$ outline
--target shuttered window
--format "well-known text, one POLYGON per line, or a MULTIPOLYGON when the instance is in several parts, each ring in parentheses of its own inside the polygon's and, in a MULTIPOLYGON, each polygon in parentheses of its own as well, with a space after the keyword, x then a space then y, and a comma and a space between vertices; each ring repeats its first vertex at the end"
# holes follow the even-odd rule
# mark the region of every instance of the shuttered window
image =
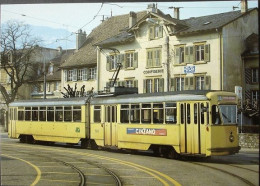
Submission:
POLYGON ((162 38, 163 36, 163 26, 157 25, 155 26, 150 26, 149 29, 149 38, 150 40, 162 38))
POLYGON ((124 63, 123 68, 137 68, 138 66, 138 53, 136 52, 129 52, 125 54, 125 65, 124 63))
POLYGON ((161 48, 156 48, 154 49, 148 49, 147 52, 147 63, 146 63, 148 68, 153 67, 161 67, 162 56, 161 55, 161 48))

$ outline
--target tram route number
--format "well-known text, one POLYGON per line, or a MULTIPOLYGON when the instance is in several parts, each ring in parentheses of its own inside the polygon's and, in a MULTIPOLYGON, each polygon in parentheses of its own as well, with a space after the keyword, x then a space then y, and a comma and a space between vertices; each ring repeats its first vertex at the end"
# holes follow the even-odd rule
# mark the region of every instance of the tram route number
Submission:
POLYGON ((161 136, 167 136, 167 130, 165 129, 161 129, 145 128, 127 128, 127 134, 140 135, 146 135, 161 136))

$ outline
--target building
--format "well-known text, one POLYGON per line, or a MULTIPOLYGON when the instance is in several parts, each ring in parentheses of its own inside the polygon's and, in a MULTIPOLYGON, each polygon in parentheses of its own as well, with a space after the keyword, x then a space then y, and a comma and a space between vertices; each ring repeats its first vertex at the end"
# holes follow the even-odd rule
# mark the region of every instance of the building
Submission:
MULTIPOLYGON (((75 50, 75 49, 62 50, 62 48, 58 46, 57 50, 59 51, 59 55, 52 59, 48 62, 46 62, 45 66, 46 79, 45 77, 46 85, 46 98, 59 98, 63 96, 61 92, 61 69, 59 68, 62 63, 64 63, 69 56, 72 55, 75 50)), ((31 90, 32 90, 31 94, 31 98, 33 99, 44 98, 44 75, 38 79, 36 83, 32 84, 31 90)))
MULTIPOLYGON (((119 16, 113 16, 105 20, 98 26, 87 36, 86 33, 81 30, 77 33, 76 44, 77 44, 75 53, 68 58, 60 67, 62 70, 62 74, 61 87, 66 87, 70 86, 75 92, 75 84, 77 87, 77 95, 75 96, 80 96, 83 88, 85 94, 93 89, 94 93, 98 91, 97 84, 97 80, 98 76, 97 71, 97 63, 99 56, 97 56, 96 46, 94 44, 111 37, 121 32, 121 30, 128 28, 128 19, 129 19, 128 15, 121 15, 119 16)), ((146 14, 146 12, 137 13, 137 21, 146 14)), ((67 91, 63 88, 62 93, 67 91)))
POLYGON ((253 33, 258 33, 258 8, 247 9, 242 2, 241 10, 206 16, 189 18, 189 19, 180 20, 178 14, 179 10, 175 10, 175 18, 165 14, 153 5, 149 5, 147 11, 142 18, 137 20, 134 12, 129 13, 129 27, 117 34, 96 44, 98 47, 98 73, 97 86, 99 91, 110 84, 110 79, 115 71, 118 62, 122 63, 122 68, 119 73, 117 80, 119 86, 123 85, 127 87, 138 87, 140 93, 190 90, 222 90, 234 92, 236 86, 242 86, 242 81, 240 77, 242 73, 242 62, 241 55, 245 49, 245 40, 253 33), (113 51, 106 48, 113 48, 113 51))
MULTIPOLYGON (((13 51, 8 51, 5 56, 1 57, 7 57, 8 63, 9 66, 4 66, 1 60, 0 73, 0 84, 1 92, 0 96, 1 116, 1 121, 6 121, 1 124, 6 125, 7 119, 6 120, 7 110, 7 105, 6 100, 4 96, 9 96, 11 95, 14 88, 14 80, 18 78, 15 77, 17 68, 21 70, 20 73, 22 77, 23 67, 25 68, 26 64, 23 60, 29 55, 29 60, 24 60, 28 63, 30 63, 28 67, 29 69, 25 75, 27 80, 24 82, 28 82, 28 78, 35 77, 41 72, 44 62, 51 60, 59 54, 59 50, 47 48, 43 47, 35 46, 29 50, 32 51, 26 51, 29 49, 17 50, 14 52, 17 58, 17 56, 22 60, 14 61, 13 51), (4 90, 2 88, 6 90, 6 95, 4 90), (15 73, 11 73, 12 70, 15 73), (12 74, 14 77, 11 78, 12 74)), ((19 83, 23 83, 18 89, 15 99, 19 100, 24 99, 31 99, 31 84, 25 83, 20 81, 19 83)))
POLYGON ((243 69, 241 78, 242 80, 242 88, 243 86, 242 93, 242 101, 244 104, 245 115, 244 120, 243 120, 245 124, 256 123, 260 122, 259 121, 259 35, 255 33, 253 33, 247 37, 245 41, 245 47, 246 45, 245 51, 241 54, 242 60, 242 69, 243 69))

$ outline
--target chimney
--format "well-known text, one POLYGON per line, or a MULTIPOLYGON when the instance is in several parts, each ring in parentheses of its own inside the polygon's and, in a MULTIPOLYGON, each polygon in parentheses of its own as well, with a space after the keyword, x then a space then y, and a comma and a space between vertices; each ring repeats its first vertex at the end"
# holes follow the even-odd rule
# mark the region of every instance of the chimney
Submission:
POLYGON ((153 4, 149 4, 147 8, 147 12, 157 13, 157 9, 154 3, 153 4))
POLYGON ((173 7, 174 11, 174 18, 176 19, 180 19, 179 11, 180 7, 173 7))
POLYGON ((81 29, 80 29, 77 34, 76 37, 76 49, 78 50, 83 44, 86 40, 86 32, 84 31, 83 33, 81 29))
POLYGON ((241 13, 244 13, 248 11, 248 4, 247 0, 241 0, 241 13))
POLYGON ((135 12, 131 11, 130 10, 129 17, 129 28, 130 28, 134 25, 136 24, 137 20, 137 16, 135 12))
POLYGON ((56 48, 58 49, 57 50, 59 53, 60 55, 62 52, 62 47, 60 46, 56 48))

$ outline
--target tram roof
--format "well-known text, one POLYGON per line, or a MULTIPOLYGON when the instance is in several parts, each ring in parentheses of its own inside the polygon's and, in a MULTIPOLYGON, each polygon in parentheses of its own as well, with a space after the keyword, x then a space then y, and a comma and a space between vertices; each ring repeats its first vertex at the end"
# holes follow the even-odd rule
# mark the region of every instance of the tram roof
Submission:
POLYGON ((97 97, 91 101, 91 104, 118 104, 139 103, 159 102, 180 101, 186 101, 191 100, 189 101, 204 100, 208 100, 207 96, 205 95, 209 92, 213 92, 212 91, 208 91, 202 90, 204 91, 184 91, 176 92, 178 91, 172 92, 164 92, 156 93, 136 94, 132 94, 122 95, 110 97, 107 96, 97 97))
MULTIPOLYGON (((210 92, 218 92, 220 91, 204 90, 200 90, 198 91, 182 91, 153 93, 139 94, 111 95, 113 94, 95 95, 91 100, 91 104, 97 105, 108 104, 127 104, 131 103, 135 104, 140 103, 149 103, 164 102, 187 101, 203 101, 208 100, 207 94, 210 92)), ((22 106, 26 107, 35 106, 69 106, 73 105, 77 106, 81 105, 85 105, 89 97, 79 97, 77 98, 66 98, 46 99, 24 100, 17 101, 10 103, 10 106, 16 107, 22 106)))
POLYGON ((73 105, 77 106, 86 104, 88 97, 82 97, 80 98, 63 98, 47 99, 43 99, 27 100, 23 100, 17 101, 10 103, 10 106, 14 107, 25 106, 36 106, 69 106, 73 105))

